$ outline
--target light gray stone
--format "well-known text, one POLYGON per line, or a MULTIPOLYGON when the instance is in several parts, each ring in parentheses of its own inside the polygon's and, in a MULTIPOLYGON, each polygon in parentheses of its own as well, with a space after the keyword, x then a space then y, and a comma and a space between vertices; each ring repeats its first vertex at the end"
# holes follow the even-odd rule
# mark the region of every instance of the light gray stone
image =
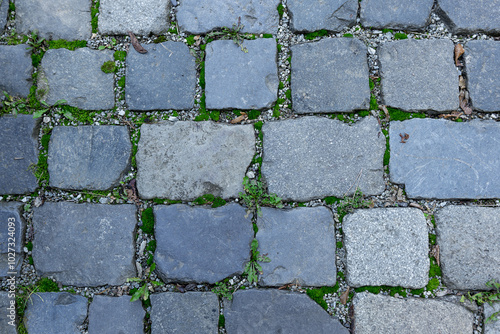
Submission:
POLYGON ((24 44, 18 45, 0 45, 0 92, 3 97, 3 90, 12 96, 17 96, 26 97, 29 93, 32 82, 32 66, 31 53, 28 49, 27 51, 28 45, 24 44))
POLYGON ((7 0, 0 0, 0 34, 2 34, 6 25, 8 19, 9 11, 9 1, 7 0))
MULTIPOLYGON (((488 303, 484 304, 484 313, 485 319, 487 319, 495 313, 496 313, 495 319, 500 319, 500 313, 496 312, 500 312, 500 303, 497 302, 490 305, 488 303)), ((497 321, 488 321, 490 322, 484 324, 484 334, 500 334, 500 320, 495 320, 497 321)))
POLYGON ((454 34, 468 34, 478 32, 482 32, 488 34, 500 35, 500 22, 497 17, 500 17, 500 0, 473 0, 472 2, 468 0, 437 0, 436 11, 454 34))
POLYGON ((23 251, 26 223, 24 219, 21 215, 22 213, 23 203, 17 202, 0 202, 0 278, 6 277, 17 276, 21 275, 21 267, 23 259, 23 251), (14 253, 15 257, 12 257, 12 253, 14 253))
POLYGON ((352 194, 358 186, 365 195, 372 195, 379 194, 386 188, 383 179, 383 157, 385 150, 385 141, 384 136, 380 134, 380 127, 374 117, 367 117, 352 126, 337 120, 317 117, 303 117, 303 118, 274 122, 266 122, 262 128, 264 136, 262 173, 265 178, 270 193, 275 193, 285 200, 304 201, 331 196, 343 197, 345 193, 352 194))
POLYGON ((355 26, 358 8, 358 0, 316 0, 312 1, 294 0, 287 0, 287 6, 291 19, 291 27, 292 31, 309 32, 325 29, 331 31, 339 31, 347 27, 355 26))
POLYGON ((420 31, 429 23, 431 11, 435 0, 422 0, 418 1, 410 0, 365 0, 360 3, 361 10, 360 11, 361 24, 365 27, 370 28, 381 29, 386 28, 404 30, 420 31))
POLYGON ((141 301, 130 302, 131 296, 112 297, 106 296, 95 295, 92 302, 89 307, 89 313, 88 334, 118 334, 122 333, 133 334, 144 334, 144 318, 146 313, 142 306, 141 301))
POLYGON ((17 318, 15 301, 16 301, 14 292, 10 292, 0 291, 0 332, 4 334, 17 334, 16 328, 17 324, 16 320, 17 318))

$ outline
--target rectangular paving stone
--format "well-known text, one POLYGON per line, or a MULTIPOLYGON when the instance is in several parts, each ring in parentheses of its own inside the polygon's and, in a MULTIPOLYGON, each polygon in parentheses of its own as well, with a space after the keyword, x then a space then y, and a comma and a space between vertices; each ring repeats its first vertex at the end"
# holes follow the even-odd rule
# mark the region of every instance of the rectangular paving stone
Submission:
POLYGON ((7 23, 9 12, 9 1, 7 0, 0 0, 0 34, 2 34, 7 23))
POLYGON ((347 27, 355 26, 359 0, 314 0, 310 1, 296 0, 287 0, 287 6, 291 19, 291 27, 292 31, 306 32, 310 32, 323 29, 331 31, 339 31, 347 27))
POLYGON ((379 135, 380 127, 376 119, 368 116, 352 126, 340 121, 326 118, 314 117, 304 117, 296 119, 274 122, 266 122, 262 128, 264 136, 262 173, 267 183, 269 192, 274 193, 285 200, 304 201, 331 196, 343 197, 345 193, 352 194, 358 186, 365 195, 372 195, 379 194, 386 188, 383 179, 383 157, 385 150, 385 140, 383 135, 379 135))
POLYGON ((0 202, 0 278, 15 276, 19 276, 21 273, 21 267, 23 259, 23 251, 26 223, 22 216, 23 203, 19 202, 0 202), (10 254, 14 252, 14 256, 10 254))
POLYGON ((29 93, 32 82, 32 67, 31 52, 27 49, 29 45, 23 44, 17 45, 0 45, 0 93, 7 92, 9 95, 14 96, 26 97, 29 93))
POLYGON ((144 334, 144 318, 146 313, 140 300, 130 302, 131 296, 111 297, 107 296, 95 295, 92 302, 89 307, 88 326, 88 334, 113 334, 117 333, 140 334, 144 334))
POLYGON ((436 11, 454 34, 470 34, 478 32, 482 32, 488 34, 500 35, 500 22, 498 19, 500 16, 500 0, 471 0, 437 0, 436 11))
POLYGON ((17 334, 16 328, 17 324, 16 319, 17 319, 15 299, 15 293, 11 292, 11 293, 4 291, 0 291, 0 332, 4 334, 17 334))
POLYGON ((390 139, 390 178, 393 183, 404 184, 408 198, 447 199, 465 199, 500 198, 500 179, 496 176, 500 166, 500 124, 492 121, 474 120, 470 122, 459 123, 440 119, 413 119, 401 122, 391 122, 389 131, 390 139), (409 138, 402 144, 400 135, 408 134, 409 138))
POLYGON ((433 0, 421 0, 417 1, 411 0, 365 0, 360 3, 360 14, 361 24, 367 28, 382 29, 386 28, 391 29, 419 31, 429 24, 431 12, 434 2, 433 0))

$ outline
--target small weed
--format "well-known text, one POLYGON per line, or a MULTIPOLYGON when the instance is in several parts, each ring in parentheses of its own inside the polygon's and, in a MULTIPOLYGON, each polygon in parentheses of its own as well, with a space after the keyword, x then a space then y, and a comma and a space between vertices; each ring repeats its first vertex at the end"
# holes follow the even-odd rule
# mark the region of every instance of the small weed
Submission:
POLYGON ((117 45, 117 40, 114 38, 112 38, 111 41, 111 43, 107 45, 100 45, 98 48, 98 50, 103 50, 107 48, 107 49, 111 49, 117 45))
POLYGON ((232 300, 232 294, 234 293, 234 289, 232 289, 224 282, 216 282, 214 287, 211 291, 217 295, 217 296, 228 299, 228 300, 232 300))
POLYGON ((251 243, 251 259, 246 265, 244 269, 243 274, 247 276, 248 281, 251 283, 258 281, 258 274, 263 275, 261 264, 260 266, 259 262, 268 262, 272 261, 265 255, 260 255, 260 252, 258 250, 258 243, 257 239, 253 239, 251 243))
POLYGON ((37 118, 41 117, 47 112, 50 110, 56 110, 69 120, 74 120, 74 118, 71 112, 57 108, 59 109, 53 109, 64 104, 68 102, 67 101, 63 99, 60 100, 56 101, 52 106, 48 105, 45 101, 40 101, 40 102, 44 107, 44 109, 38 110, 33 113, 33 118, 37 118))
POLYGON ((7 113, 17 116, 18 113, 22 113, 26 112, 26 101, 23 99, 18 99, 11 96, 9 96, 7 92, 3 91, 5 98, 3 101, 3 104, 2 113, 8 114, 7 113))
POLYGON ((150 292, 150 287, 155 286, 160 286, 164 283, 152 280, 151 280, 150 276, 151 274, 155 269, 155 264, 153 263, 150 268, 148 275, 146 279, 137 278, 131 278, 127 279, 127 282, 137 282, 142 283, 142 286, 136 290, 132 292, 132 290, 130 291, 132 294, 132 298, 129 300, 132 302, 141 299, 145 302, 148 301, 150 292))
POLYGON ((359 188, 357 188, 352 197, 346 196, 341 200, 337 207, 337 211, 341 222, 345 215, 354 211, 354 209, 369 207, 370 202, 363 200, 363 194, 359 188))
POLYGON ((212 32, 206 35, 208 44, 208 39, 211 39, 217 37, 224 40, 231 39, 235 44, 239 46, 244 53, 248 53, 248 49, 242 45, 245 39, 256 39, 252 34, 245 33, 241 33, 241 30, 245 27, 241 23, 241 17, 238 17, 238 24, 233 24, 232 28, 224 27, 220 29, 223 31, 218 31, 212 32))
POLYGON ((239 195, 240 198, 248 208, 247 216, 251 211, 256 211, 259 216, 262 216, 261 206, 271 206, 279 208, 283 208, 282 199, 275 194, 268 194, 266 193, 264 184, 260 181, 252 180, 245 176, 243 182, 244 192, 240 192, 239 195))
POLYGON ((187 44, 190 46, 194 45, 196 41, 195 38, 195 36, 193 35, 189 35, 186 39, 187 44))
MULTIPOLYGON (((492 288, 492 291, 483 292, 479 292, 473 295, 469 292, 467 293, 467 297, 471 302, 475 302, 479 305, 483 305, 483 304, 487 303, 491 305, 495 302, 500 302, 500 283, 498 283, 494 280, 490 280, 485 284, 488 288, 492 288)), ((495 312, 489 317, 485 320, 485 324, 489 322, 496 321, 498 320, 497 316, 500 316, 500 311, 495 312)), ((466 296, 462 296, 460 301, 465 302, 466 296)))

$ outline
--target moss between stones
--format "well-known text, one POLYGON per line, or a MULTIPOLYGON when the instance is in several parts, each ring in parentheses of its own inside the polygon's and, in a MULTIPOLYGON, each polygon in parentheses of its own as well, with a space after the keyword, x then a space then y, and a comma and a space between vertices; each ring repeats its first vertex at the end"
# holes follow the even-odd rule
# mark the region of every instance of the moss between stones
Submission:
POLYGON ((324 30, 320 30, 313 32, 305 34, 304 37, 307 40, 312 40, 318 37, 320 37, 328 35, 328 31, 323 29, 324 30))
POLYGON ((201 196, 194 200, 194 203, 198 205, 202 205, 211 204, 212 208, 215 208, 220 207, 226 204, 225 200, 219 197, 217 197, 211 194, 206 194, 202 196, 201 196))
POLYGON ((125 61, 127 54, 127 52, 125 51, 115 51, 114 54, 114 59, 117 61, 125 61))
POLYGON ((49 41, 49 49, 54 49, 65 48, 69 50, 73 51, 78 48, 82 48, 87 46, 87 41, 79 40, 73 41, 69 41, 61 39, 59 40, 55 40, 49 41))
POLYGON ((339 289, 339 282, 337 282, 334 287, 324 287, 313 289, 308 289, 306 290, 306 294, 323 308, 326 310, 328 309, 328 305, 324 299, 325 294, 331 294, 336 293, 339 289))
POLYGON ((107 74, 116 72, 117 68, 114 62, 115 61, 107 61, 106 63, 105 61, 101 67, 102 72, 107 73, 107 74))
POLYGON ((382 129, 382 133, 383 133, 386 139, 386 149, 384 154, 383 163, 384 166, 388 166, 389 165, 390 157, 390 150, 389 135, 388 130, 382 129))
POLYGON ((98 0, 97 1, 93 1, 91 7, 91 21, 92 31, 93 33, 97 33, 98 25, 98 16, 97 14, 99 13, 100 1, 98 0))
POLYGON ((425 113, 413 113, 405 112, 395 108, 387 107, 388 111, 389 111, 390 121, 401 121, 410 119, 415 118, 424 118, 426 117, 425 113))
POLYGON ((153 234, 154 230, 154 217, 153 208, 149 207, 151 208, 144 209, 141 214, 142 226, 140 227, 144 232, 149 234, 153 234))
POLYGON ((280 3, 277 7, 278 12, 281 20, 282 16, 283 18, 284 12, 284 6, 280 3))

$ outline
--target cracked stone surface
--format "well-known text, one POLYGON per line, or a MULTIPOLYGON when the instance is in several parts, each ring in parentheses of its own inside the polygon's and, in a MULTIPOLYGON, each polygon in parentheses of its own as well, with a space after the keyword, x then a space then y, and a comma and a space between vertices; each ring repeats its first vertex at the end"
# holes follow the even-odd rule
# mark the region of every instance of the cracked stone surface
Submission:
POLYGON ((360 17, 362 26, 377 29, 395 29, 402 30, 421 31, 429 23, 432 8, 435 0, 422 0, 418 1, 410 0, 365 0, 360 3, 360 17))
POLYGON ((331 31, 339 31, 346 27, 350 27, 355 25, 359 1, 357 0, 315 0, 311 1, 295 0, 288 0, 287 5, 291 19, 291 28, 293 31, 306 32, 311 32, 324 29, 331 31))
POLYGON ((500 22, 498 18, 500 15, 500 1, 496 0, 474 0, 472 3, 468 0, 438 0, 436 10, 453 34, 470 34, 480 32, 491 34, 500 34, 500 22))
POLYGON ((31 52, 27 49, 29 45, 23 44, 18 45, 0 45, 0 73, 1 77, 0 84, 0 92, 4 91, 13 96, 27 97, 29 93, 32 82, 32 72, 33 72, 31 56, 31 52))
POLYGON ((17 317, 16 310, 15 299, 13 295, 12 298, 9 298, 9 293, 5 291, 0 291, 0 332, 4 334, 17 334, 16 326, 14 325, 17 317))
POLYGON ((21 215, 23 210, 23 203, 19 202, 0 202, 0 278, 15 276, 19 276, 21 273, 21 267, 23 259, 23 249, 26 226, 26 223, 24 219, 21 215), (15 253, 15 261, 9 261, 9 253, 15 253), (12 248, 12 242, 15 244, 12 248))
POLYGON ((117 333, 140 334, 144 334, 144 326, 143 322, 146 313, 142 306, 141 300, 130 302, 131 296, 112 297, 106 296, 95 295, 92 302, 89 307, 89 318, 88 330, 89 334, 112 334, 117 333))

